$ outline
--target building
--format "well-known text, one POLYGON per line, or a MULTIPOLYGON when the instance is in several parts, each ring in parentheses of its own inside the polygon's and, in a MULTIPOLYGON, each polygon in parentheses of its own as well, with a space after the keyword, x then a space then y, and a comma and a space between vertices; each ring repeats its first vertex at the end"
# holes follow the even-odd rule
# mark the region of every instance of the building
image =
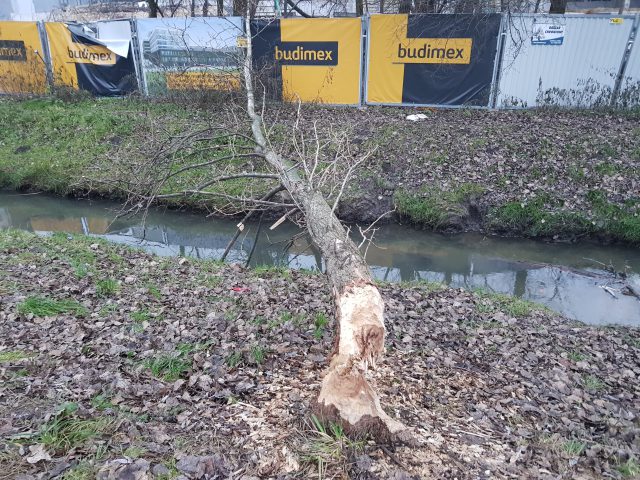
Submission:
POLYGON ((200 66, 224 68, 228 67, 237 68, 237 48, 233 46, 218 47, 213 45, 193 45, 185 38, 183 30, 172 28, 155 28, 143 42, 143 56, 152 66, 173 69, 200 66))

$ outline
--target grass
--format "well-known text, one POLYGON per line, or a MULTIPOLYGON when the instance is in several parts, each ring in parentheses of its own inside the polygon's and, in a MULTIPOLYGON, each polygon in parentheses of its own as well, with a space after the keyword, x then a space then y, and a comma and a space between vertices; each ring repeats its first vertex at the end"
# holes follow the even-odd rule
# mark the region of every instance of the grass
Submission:
POLYGON ((259 345, 253 345, 250 352, 253 362, 257 365, 261 365, 266 358, 267 352, 266 348, 259 345))
POLYGON ((149 293, 154 299, 158 300, 162 299, 162 294, 159 288, 154 284, 150 282, 146 284, 146 287, 149 293))
POLYGON ((274 277, 279 276, 285 278, 291 278, 291 272, 287 267, 274 265, 258 265, 253 268, 253 272, 256 276, 261 277, 274 277))
POLYGON ((556 235, 564 236, 575 235, 585 235, 594 233, 595 229, 593 223, 582 214, 570 212, 556 211, 562 205, 557 201, 547 196, 542 195, 529 202, 510 202, 500 207, 494 208, 490 211, 488 221, 490 227, 495 230, 502 231, 517 232, 525 236, 534 237, 550 237, 556 235))
POLYGON ((102 393, 97 395, 91 399, 91 406, 100 411, 106 410, 108 409, 112 409, 116 407, 110 400, 110 396, 106 393, 102 393))
POLYGON ((631 202, 624 208, 609 203, 604 193, 598 190, 592 190, 587 194, 587 198, 591 203, 593 209, 598 218, 598 222, 601 226, 601 230, 609 234, 615 238, 621 240, 634 244, 640 244, 640 201, 631 202))
POLYGON ((311 467, 315 467, 318 479, 329 478, 333 471, 345 471, 349 458, 363 450, 366 444, 366 440, 352 440, 345 433, 341 426, 335 423, 323 424, 316 416, 312 415, 298 451, 301 461, 311 467))
POLYGON ((0 125, 3 125, 3 140, 0 144, 0 187, 37 189, 62 194, 71 193, 73 185, 83 181, 82 177, 103 158, 108 158, 110 153, 119 144, 126 144, 135 138, 136 132, 143 127, 149 114, 163 117, 169 123, 187 122, 187 109, 177 104, 167 105, 140 100, 102 99, 87 98, 73 102, 67 102, 54 98, 41 98, 25 100, 1 99, 0 104, 0 125))
POLYGON ((586 443, 571 439, 567 441, 562 444, 562 448, 564 452, 571 456, 578 456, 582 454, 586 447, 586 443))
POLYGON ((149 321, 151 317, 149 310, 145 308, 145 309, 138 310, 131 313, 131 317, 134 322, 138 323, 142 323, 146 321, 149 321))
POLYGON ((32 314, 37 317, 42 317, 70 313, 80 317, 87 315, 87 309, 76 301, 67 299, 63 300, 58 300, 37 296, 29 297, 18 305, 18 312, 25 315, 32 314))
POLYGON ((515 318, 520 318, 528 316, 534 311, 539 310, 546 311, 545 307, 532 302, 508 295, 482 290, 475 290, 474 293, 481 300, 476 305, 476 310, 480 313, 492 313, 499 310, 515 318))
POLYGON ((61 480, 92 480, 96 478, 96 467, 92 465, 88 462, 79 462, 77 465, 68 470, 62 475, 61 480))
POLYGON ((191 348, 185 346, 177 348, 177 351, 166 354, 162 354, 157 357, 149 359, 143 365, 150 370, 153 376, 171 382, 176 380, 192 368, 192 363, 189 357, 191 352, 191 348))
POLYGON ((113 419, 105 417, 86 419, 79 418, 76 414, 78 407, 76 403, 65 403, 59 410, 39 431, 37 441, 55 452, 65 453, 106 432, 113 422, 113 419))
POLYGON ((466 215, 467 211, 464 203, 481 195, 485 190, 478 185, 472 184, 463 184, 453 191, 444 191, 434 188, 424 188, 422 192, 417 194, 408 192, 404 190, 398 190, 394 196, 394 201, 398 214, 412 223, 434 229, 441 229, 450 225, 452 217, 466 215))
POLYGON ((597 377, 593 375, 586 375, 582 377, 582 384, 585 389, 595 391, 600 391, 604 390, 605 386, 604 382, 597 377))
POLYGON ((593 189, 587 195, 587 200, 591 203, 594 217, 591 219, 580 213, 561 211, 563 203, 548 196, 542 195, 529 202, 510 202, 502 206, 491 209, 488 218, 488 226, 496 232, 516 232, 527 237, 547 237, 590 236, 596 234, 608 235, 617 240, 632 244, 640 244, 640 202, 631 202, 624 207, 610 204, 603 193, 593 189))
POLYGON ((577 362, 585 360, 586 356, 579 351, 575 350, 568 353, 568 357, 571 361, 577 362))
POLYGON ((232 369, 237 367, 243 363, 243 357, 242 352, 238 351, 234 351, 226 357, 225 362, 226 363, 228 367, 232 369))
POLYGON ((146 449, 143 448, 138 446, 132 445, 133 446, 129 446, 123 453, 123 456, 131 459, 135 459, 139 458, 146 453, 146 449))
POLYGON ((321 339, 324 335, 326 328, 329 323, 329 320, 325 314, 319 311, 314 318, 314 332, 313 334, 316 339, 321 339))
POLYGON ((107 297, 114 296, 119 290, 119 284, 116 280, 112 279, 103 279, 96 282, 96 294, 101 297, 107 297))
POLYGON ((636 459, 630 458, 624 463, 618 466, 617 469, 623 477, 628 478, 635 478, 640 476, 640 464, 636 459))
POLYGON ((19 361, 25 359, 30 358, 34 355, 20 350, 13 350, 9 351, 0 351, 0 364, 5 363, 10 363, 19 361))

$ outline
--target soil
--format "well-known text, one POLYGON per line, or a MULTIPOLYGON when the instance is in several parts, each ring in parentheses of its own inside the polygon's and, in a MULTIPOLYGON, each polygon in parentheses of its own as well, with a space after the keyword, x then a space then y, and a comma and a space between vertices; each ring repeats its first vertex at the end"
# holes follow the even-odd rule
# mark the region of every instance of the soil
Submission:
MULTIPOLYGON (((348 128, 355 152, 362 153, 377 147, 370 160, 356 174, 347 204, 362 203, 367 208, 361 209, 346 205, 341 212, 346 220, 365 221, 362 215, 372 216, 387 211, 395 192, 403 191, 420 196, 430 191, 453 192, 465 185, 476 185, 481 192, 463 204, 463 215, 443 225, 449 231, 495 230, 489 215, 492 209, 513 202, 528 203, 544 197, 546 211, 578 213, 590 219, 598 217, 589 193, 601 192, 609 203, 620 207, 640 205, 640 132, 637 112, 613 111, 606 112, 551 109, 507 111, 413 109, 385 107, 364 107, 360 109, 332 109, 309 107, 302 112, 306 131, 311 131, 313 122, 319 131, 327 132, 332 127, 348 128), (408 114, 419 112, 427 115, 423 121, 406 120, 408 114)), ((278 110, 278 122, 293 122, 294 112, 283 113, 278 110)), ((503 233, 520 234, 507 228, 503 233)))
POLYGON ((370 439, 346 438, 337 427, 316 425, 308 407, 315 398, 332 343, 333 321, 329 288, 324 277, 310 272, 273 269, 246 270, 241 267, 181 258, 161 258, 91 239, 57 234, 47 238, 9 230, 0 236, 0 479, 97 478, 129 479, 172 478, 319 478, 319 466, 325 478, 395 479, 566 478, 630 478, 639 473, 640 429, 640 329, 586 326, 518 300, 431 285, 380 285, 386 303, 387 353, 372 377, 387 412, 414 430, 416 445, 381 445, 370 439), (44 315, 33 307, 34 298, 66 301, 66 313, 44 315), (83 420, 93 426, 93 434, 85 438, 76 434, 83 420))

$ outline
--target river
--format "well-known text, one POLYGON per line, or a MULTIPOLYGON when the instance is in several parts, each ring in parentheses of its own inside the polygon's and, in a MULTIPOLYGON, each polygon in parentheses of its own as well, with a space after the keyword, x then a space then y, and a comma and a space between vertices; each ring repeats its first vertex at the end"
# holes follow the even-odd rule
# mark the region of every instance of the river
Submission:
MULTIPOLYGON (((472 289, 478 288, 512 295, 542 304, 571 318, 590 324, 606 325, 611 324, 640 325, 640 300, 620 293, 623 283, 612 278, 600 264, 611 265, 618 271, 628 271, 628 282, 640 292, 640 249, 618 246, 603 246, 587 242, 571 245, 546 243, 532 240, 489 237, 478 234, 462 234, 450 236, 416 230, 402 225, 391 224, 381 226, 367 252, 366 258, 376 278, 392 282, 425 280, 443 282, 453 287, 472 289), (616 298, 606 291, 603 286, 610 287, 616 298)), ((149 212, 143 223, 141 218, 114 219, 120 204, 99 200, 78 200, 38 194, 24 194, 13 192, 0 192, 0 228, 18 228, 43 234, 60 231, 92 235, 116 242, 138 247, 162 256, 176 255, 219 259, 236 229, 237 219, 208 218, 203 214, 154 209, 149 212)), ((245 262, 253 250, 250 265, 286 264, 293 268, 322 269, 322 259, 295 225, 286 223, 271 231, 265 221, 256 242, 257 223, 249 224, 228 257, 228 261, 245 262), (298 233, 291 245, 289 240, 298 233)))

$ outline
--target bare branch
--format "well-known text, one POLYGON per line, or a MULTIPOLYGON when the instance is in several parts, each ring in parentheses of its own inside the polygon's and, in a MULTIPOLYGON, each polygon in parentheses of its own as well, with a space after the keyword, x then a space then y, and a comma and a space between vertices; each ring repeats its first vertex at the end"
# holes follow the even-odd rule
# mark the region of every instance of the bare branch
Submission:
POLYGON ((251 153, 230 155, 222 157, 219 157, 209 161, 196 164, 190 165, 183 167, 176 171, 166 176, 164 180, 167 180, 180 174, 190 170, 206 167, 222 161, 234 159, 238 158, 257 157, 264 158, 264 155, 256 152, 251 153))

